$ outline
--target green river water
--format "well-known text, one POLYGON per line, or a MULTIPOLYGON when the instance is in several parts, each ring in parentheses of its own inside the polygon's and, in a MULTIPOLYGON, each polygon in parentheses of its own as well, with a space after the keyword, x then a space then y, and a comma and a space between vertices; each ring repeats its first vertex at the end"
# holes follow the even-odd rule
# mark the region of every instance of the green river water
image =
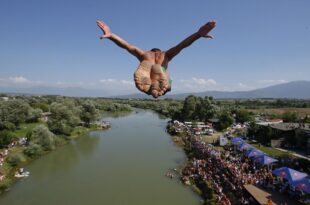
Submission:
POLYGON ((126 116, 118 117, 105 117, 113 124, 110 130, 93 132, 36 160, 26 167, 26 171, 30 171, 30 177, 18 181, 12 186, 10 191, 0 195, 0 205, 63 205, 67 204, 82 205, 176 205, 201 205, 201 198, 189 188, 181 184, 178 180, 165 177, 165 173, 172 168, 179 167, 187 160, 183 150, 174 145, 169 135, 165 131, 166 121, 151 111, 137 110, 126 116))

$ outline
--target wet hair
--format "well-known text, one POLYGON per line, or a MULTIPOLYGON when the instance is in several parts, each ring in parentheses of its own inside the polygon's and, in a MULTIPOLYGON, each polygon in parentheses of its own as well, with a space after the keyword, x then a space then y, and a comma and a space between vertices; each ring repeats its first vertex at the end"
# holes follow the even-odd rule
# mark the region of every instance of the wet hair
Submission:
POLYGON ((156 51, 160 51, 160 52, 162 51, 158 48, 152 48, 151 51, 156 52, 156 51))

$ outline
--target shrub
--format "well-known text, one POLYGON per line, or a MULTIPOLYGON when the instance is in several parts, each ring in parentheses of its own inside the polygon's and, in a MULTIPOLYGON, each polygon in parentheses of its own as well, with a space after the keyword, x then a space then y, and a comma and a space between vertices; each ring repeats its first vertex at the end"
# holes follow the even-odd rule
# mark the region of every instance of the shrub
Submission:
POLYGON ((12 142, 15 138, 12 132, 6 130, 4 131, 0 131, 0 149, 5 147, 12 142))
POLYGON ((23 154, 19 153, 11 153, 13 154, 9 154, 7 158, 7 162, 12 166, 13 166, 13 167, 18 165, 25 161, 26 160, 23 154))
POLYGON ((25 154, 30 157, 32 157, 39 156, 42 152, 42 148, 41 146, 37 144, 31 143, 29 146, 28 145, 24 151, 24 155, 25 154))
POLYGON ((35 128, 29 133, 28 132, 27 136, 31 143, 40 145, 45 150, 51 150, 55 148, 55 135, 51 132, 50 132, 48 128, 42 125, 40 125, 35 128))

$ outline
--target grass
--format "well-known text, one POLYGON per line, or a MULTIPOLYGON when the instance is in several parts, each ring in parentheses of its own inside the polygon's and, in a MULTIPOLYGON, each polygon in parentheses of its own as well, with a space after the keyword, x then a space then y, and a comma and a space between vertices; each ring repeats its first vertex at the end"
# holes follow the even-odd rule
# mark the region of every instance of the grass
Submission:
POLYGON ((46 123, 41 122, 38 122, 34 123, 23 123, 19 125, 19 130, 18 128, 15 132, 14 130, 14 135, 19 138, 21 137, 25 137, 27 133, 37 126, 40 125, 45 125, 46 127, 46 123))
POLYGON ((302 116, 309 115, 310 113, 310 108, 261 108, 257 109, 249 109, 247 110, 253 112, 257 114, 262 113, 266 113, 278 115, 281 115, 286 112, 295 112, 299 115, 302 116))
POLYGON ((70 138, 72 139, 76 138, 80 136, 82 136, 90 132, 91 131, 98 130, 97 126, 92 126, 88 128, 86 127, 78 126, 76 127, 75 127, 71 133, 70 138))
POLYGON ((202 141, 207 142, 205 143, 212 144, 214 142, 216 142, 219 138, 219 137, 223 135, 223 132, 216 132, 212 135, 201 135, 202 139, 202 141))
POLYGON ((248 144, 254 147, 259 150, 263 151, 264 152, 269 156, 274 157, 281 157, 286 156, 290 153, 287 152, 284 152, 273 148, 271 147, 265 147, 267 146, 257 144, 251 143, 248 142, 248 144))

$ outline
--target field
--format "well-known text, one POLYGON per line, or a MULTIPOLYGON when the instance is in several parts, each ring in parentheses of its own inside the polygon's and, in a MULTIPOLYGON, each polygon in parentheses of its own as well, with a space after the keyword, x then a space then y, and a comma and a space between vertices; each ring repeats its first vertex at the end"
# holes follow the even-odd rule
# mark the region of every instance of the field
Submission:
POLYGON ((265 113, 277 115, 280 115, 286 112, 294 112, 298 114, 300 116, 310 115, 310 108, 268 108, 266 109, 263 108, 259 109, 248 109, 248 111, 250 111, 256 114, 265 113))
POLYGON ((17 129, 14 133, 15 136, 18 137, 25 137, 27 133, 33 129, 35 127, 39 125, 46 125, 46 124, 42 122, 39 122, 35 123, 24 123, 20 124, 19 129, 17 129))

